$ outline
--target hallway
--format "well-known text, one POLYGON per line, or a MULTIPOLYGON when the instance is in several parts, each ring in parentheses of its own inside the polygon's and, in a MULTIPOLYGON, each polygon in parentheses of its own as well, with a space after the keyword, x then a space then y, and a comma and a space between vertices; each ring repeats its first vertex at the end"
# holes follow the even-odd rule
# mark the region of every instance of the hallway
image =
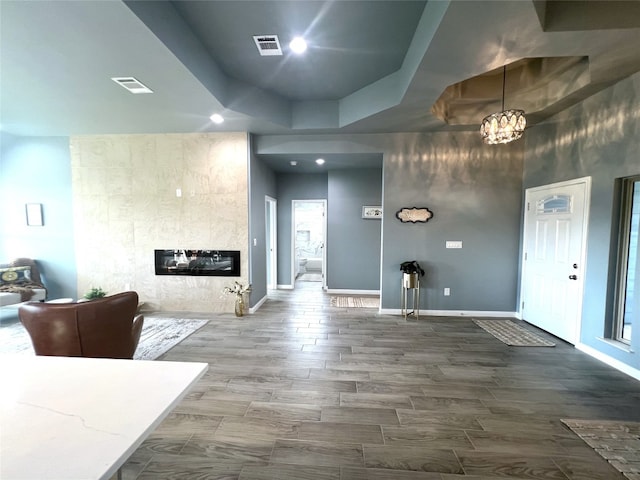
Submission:
POLYGON ((470 318, 428 317, 407 321, 400 316, 379 315, 375 309, 329 307, 329 297, 315 283, 301 282, 294 291, 277 290, 256 314, 238 318, 231 314, 211 315, 207 325, 166 354, 164 361, 208 361, 211 368, 190 394, 135 453, 125 467, 123 478, 132 479, 349 480, 399 479, 448 480, 548 479, 571 480, 618 480, 624 477, 561 423, 560 419, 615 419, 640 422, 640 383, 555 339, 556 348, 508 347, 475 325, 470 318))

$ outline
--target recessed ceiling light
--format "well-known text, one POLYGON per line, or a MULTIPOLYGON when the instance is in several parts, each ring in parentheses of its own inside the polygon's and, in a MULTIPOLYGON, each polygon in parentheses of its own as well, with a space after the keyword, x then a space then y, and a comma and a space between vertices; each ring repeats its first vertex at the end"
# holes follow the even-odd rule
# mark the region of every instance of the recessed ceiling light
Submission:
POLYGON ((301 37, 296 37, 290 42, 289 46, 293 52, 299 54, 303 53, 306 49, 307 48, 307 44, 305 40, 301 37))
POLYGON ((326 161, 322 158, 319 158, 315 160, 316 164, 319 165, 323 165, 325 162, 326 161))
POLYGON ((154 92, 149 88, 133 77, 112 77, 111 79, 118 84, 133 94, 150 93, 154 92))
POLYGON ((224 118, 219 114, 215 113, 210 116, 211 121, 216 124, 220 124, 224 122, 224 118))
POLYGON ((295 166, 297 165, 297 161, 293 160, 291 162, 290 160, 290 164, 291 166, 295 166))

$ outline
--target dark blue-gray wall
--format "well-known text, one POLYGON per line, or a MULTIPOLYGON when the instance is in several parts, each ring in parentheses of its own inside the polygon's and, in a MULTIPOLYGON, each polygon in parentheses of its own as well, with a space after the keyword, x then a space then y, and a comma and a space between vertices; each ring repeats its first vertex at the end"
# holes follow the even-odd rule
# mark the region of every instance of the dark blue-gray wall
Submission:
POLYGON ((48 298, 77 297, 77 278, 74 249, 74 234, 69 143, 68 137, 19 137, 3 134, 0 138, 0 203, 2 207, 0 222, 0 263, 19 257, 27 257, 36 260, 48 292, 48 298), (44 226, 26 226, 25 203, 42 203, 44 226))
POLYGON ((522 194, 522 168, 524 145, 521 141, 510 145, 492 146, 484 145, 477 132, 444 132, 431 134, 380 134, 358 135, 272 136, 258 137, 255 142, 258 153, 312 153, 321 148, 323 153, 379 153, 383 155, 383 201, 381 283, 382 309, 400 309, 401 280, 400 263, 407 260, 418 260, 427 272, 422 285, 421 305, 422 309, 456 311, 515 312, 517 304, 522 194), (401 223, 394 214, 403 207, 428 207, 435 215, 428 223, 401 223), (463 249, 445 249, 446 240, 463 241, 463 249), (442 290, 446 287, 451 288, 451 295, 445 297, 442 290))
POLYGON ((382 206, 382 168, 342 169, 329 171, 328 176, 327 253, 327 284, 329 289, 360 290, 380 290, 381 219, 362 219, 362 207, 366 205, 373 206, 382 206))
POLYGON ((383 306, 399 308, 401 290, 399 264, 408 260, 417 260, 427 273, 421 282, 421 308, 432 310, 515 312, 517 295, 521 206, 522 144, 494 146, 483 145, 476 131, 441 135, 399 135, 392 151, 385 155, 383 258, 383 306), (394 214, 403 207, 429 208, 434 216, 426 223, 401 223, 394 214), (463 249, 446 249, 446 241, 461 241, 463 249), (444 288, 450 288, 450 296, 444 296, 444 288))
POLYGON ((278 211, 277 215, 277 248, 278 266, 277 279, 278 285, 294 285, 291 276, 292 244, 292 200, 298 200, 327 199, 328 191, 327 184, 328 180, 326 172, 315 174, 296 174, 280 173, 276 174, 278 211))
POLYGON ((267 295, 266 262, 266 231, 265 196, 276 197, 276 178, 274 172, 265 164, 255 156, 252 146, 252 140, 250 136, 249 169, 249 191, 250 195, 249 202, 249 241, 250 263, 250 280, 252 287, 252 291, 250 295, 250 306, 254 306, 267 295))
POLYGON ((587 239, 587 257, 581 333, 581 342, 636 369, 640 368, 640 360, 633 352, 640 350, 640 319, 633 325, 632 351, 608 343, 602 339, 608 334, 606 326, 610 321, 612 314, 613 283, 615 279, 615 254, 617 247, 613 233, 617 230, 615 192, 615 179, 640 174, 640 74, 636 74, 593 96, 526 132, 526 146, 524 176, 524 187, 527 188, 587 176, 592 177, 592 191, 587 239))

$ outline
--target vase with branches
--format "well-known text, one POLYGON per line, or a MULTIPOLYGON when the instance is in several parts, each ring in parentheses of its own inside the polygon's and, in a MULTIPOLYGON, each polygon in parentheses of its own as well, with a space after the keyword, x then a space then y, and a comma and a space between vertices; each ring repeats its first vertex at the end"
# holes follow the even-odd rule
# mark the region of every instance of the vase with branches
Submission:
POLYGON ((227 295, 231 294, 235 295, 235 309, 234 309, 236 317, 240 317, 244 315, 244 299, 245 295, 251 292, 251 286, 250 284, 246 286, 243 285, 237 281, 230 287, 228 286, 223 289, 223 294, 227 295))

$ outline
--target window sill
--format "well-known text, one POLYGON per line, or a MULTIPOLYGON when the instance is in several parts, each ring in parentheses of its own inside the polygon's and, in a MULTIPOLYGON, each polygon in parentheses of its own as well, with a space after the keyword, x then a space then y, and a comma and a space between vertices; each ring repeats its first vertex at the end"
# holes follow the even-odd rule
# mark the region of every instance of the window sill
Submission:
POLYGON ((623 351, 630 353, 635 353, 635 352, 629 344, 608 338, 598 337, 597 339, 611 346, 623 351))

